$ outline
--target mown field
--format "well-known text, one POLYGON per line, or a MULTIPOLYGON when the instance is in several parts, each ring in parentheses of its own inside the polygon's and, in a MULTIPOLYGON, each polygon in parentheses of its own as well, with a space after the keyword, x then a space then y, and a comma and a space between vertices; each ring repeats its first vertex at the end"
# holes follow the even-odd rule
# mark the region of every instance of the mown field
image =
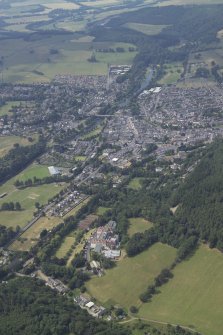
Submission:
POLYGON ((139 312, 139 316, 143 318, 172 323, 188 326, 201 332, 205 335, 222 335, 223 325, 223 293, 223 256, 218 250, 210 250, 206 245, 202 245, 190 259, 179 264, 174 270, 174 278, 170 280, 167 284, 160 288, 160 294, 154 296, 151 303, 147 303, 142 305, 139 312))
POLYGON ((129 221, 130 227, 129 225, 128 234, 130 237, 136 233, 141 232, 145 232, 143 231, 147 230, 153 226, 153 224, 147 220, 146 220, 143 218, 130 218, 129 221))
POLYGON ((105 305, 117 304, 127 309, 132 305, 139 306, 141 303, 138 296, 144 291, 149 284, 152 284, 153 280, 164 267, 168 267, 173 261, 176 255, 176 251, 174 248, 158 243, 146 251, 132 258, 125 257, 125 258, 117 262, 117 266, 113 269, 107 270, 105 276, 99 278, 97 277, 90 280, 86 285, 89 294, 105 305))
POLYGON ((30 177, 35 175, 40 177, 47 174, 44 166, 39 166, 31 165, 24 170, 19 174, 8 181, 0 187, 0 194, 7 193, 7 194, 4 198, 0 199, 0 205, 5 202, 15 202, 19 201, 23 210, 15 212, 6 211, 2 211, 0 217, 0 224, 10 227, 11 225, 14 229, 18 225, 22 227, 30 220, 32 219, 33 213, 36 210, 35 205, 36 201, 40 203, 40 205, 47 204, 48 200, 58 193, 65 186, 62 184, 59 185, 54 183, 38 186, 29 187, 24 189, 18 189, 14 186, 15 180, 25 180, 28 176, 30 177))
POLYGON ((58 258, 62 258, 66 256, 67 253, 70 249, 74 243, 75 241, 75 237, 73 236, 67 236, 64 240, 62 244, 58 250, 57 251, 55 256, 58 258))
POLYGON ((47 166, 42 165, 33 163, 35 164, 30 165, 27 169, 26 169, 19 174, 18 180, 21 181, 25 181, 28 179, 32 179, 35 177, 42 179, 42 178, 50 176, 50 174, 47 166))

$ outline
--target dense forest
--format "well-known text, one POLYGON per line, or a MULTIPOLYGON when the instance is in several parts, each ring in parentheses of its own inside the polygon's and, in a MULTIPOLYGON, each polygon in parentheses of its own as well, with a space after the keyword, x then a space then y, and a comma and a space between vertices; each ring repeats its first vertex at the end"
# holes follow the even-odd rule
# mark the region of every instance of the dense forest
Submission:
POLYGON ((61 296, 47 287, 41 282, 26 278, 9 280, 8 284, 0 284, 0 335, 10 335, 14 334, 33 335, 64 335, 68 334, 91 335, 125 335, 132 333, 126 330, 117 324, 97 320, 88 315, 86 311, 81 310, 78 306, 74 304, 73 299, 61 296))

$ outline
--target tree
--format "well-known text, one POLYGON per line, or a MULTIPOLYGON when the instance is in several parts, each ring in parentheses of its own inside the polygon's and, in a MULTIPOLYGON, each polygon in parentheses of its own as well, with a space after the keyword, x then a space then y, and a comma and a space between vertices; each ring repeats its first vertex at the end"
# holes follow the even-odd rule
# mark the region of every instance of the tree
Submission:
POLYGON ((15 209, 16 211, 20 211, 21 209, 21 204, 18 202, 16 202, 15 205, 15 209))

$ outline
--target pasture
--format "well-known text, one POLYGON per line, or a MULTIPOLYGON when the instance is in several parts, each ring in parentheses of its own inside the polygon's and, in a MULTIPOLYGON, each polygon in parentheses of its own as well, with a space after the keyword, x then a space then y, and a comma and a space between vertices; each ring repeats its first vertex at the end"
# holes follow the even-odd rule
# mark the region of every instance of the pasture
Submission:
POLYGON ((175 83, 179 80, 183 71, 183 65, 180 63, 175 62, 173 63, 164 65, 164 69, 166 73, 164 76, 158 83, 163 85, 167 85, 175 83))
POLYGON ((139 312, 139 316, 143 318, 172 323, 188 326, 195 329, 205 335, 222 335, 223 323, 223 311, 222 307, 223 303, 223 283, 222 279, 223 273, 223 257, 221 252, 209 249, 206 245, 201 245, 194 255, 188 260, 181 263, 173 270, 174 276, 169 282, 160 288, 160 293, 154 296, 151 302, 142 305, 139 312))
POLYGON ((129 223, 130 225, 128 230, 128 234, 130 237, 134 235, 136 233, 141 233, 149 229, 153 226, 153 224, 147 220, 141 217, 142 218, 131 218, 129 219, 129 223))
POLYGON ((157 243, 147 250, 136 256, 131 258, 126 257, 118 261, 116 267, 106 271, 106 274, 102 277, 97 277, 93 278, 85 284, 90 295, 99 301, 107 306, 117 304, 127 309, 132 305, 139 306, 141 303, 138 296, 144 291, 148 285, 153 283, 154 277, 156 277, 162 269, 169 266, 174 261, 176 254, 176 250, 169 246, 159 243, 157 243))

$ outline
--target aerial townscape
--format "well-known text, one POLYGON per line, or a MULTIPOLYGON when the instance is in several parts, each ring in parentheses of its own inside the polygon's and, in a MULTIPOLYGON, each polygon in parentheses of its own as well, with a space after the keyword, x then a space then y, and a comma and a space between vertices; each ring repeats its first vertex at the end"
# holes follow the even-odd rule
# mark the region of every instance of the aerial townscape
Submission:
POLYGON ((0 0, 0 335, 223 335, 223 223, 223 0, 22 0, 0 0))

